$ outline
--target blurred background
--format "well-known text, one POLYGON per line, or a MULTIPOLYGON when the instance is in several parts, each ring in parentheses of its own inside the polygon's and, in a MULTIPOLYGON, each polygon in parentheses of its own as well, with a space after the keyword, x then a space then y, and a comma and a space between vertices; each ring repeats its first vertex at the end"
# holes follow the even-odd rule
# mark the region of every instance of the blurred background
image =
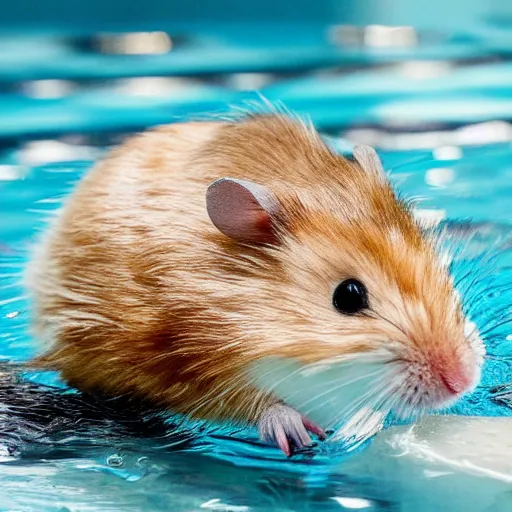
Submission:
POLYGON ((20 0, 4 4, 0 21, 0 146, 3 150, 3 175, 24 170, 5 166, 14 163, 31 164, 90 155, 91 147, 118 142, 124 133, 209 112, 223 111, 254 96, 254 91, 311 116, 316 125, 326 133, 376 145, 383 149, 416 149, 442 144, 488 142, 510 140, 509 120, 512 115, 512 3, 508 0, 314 0, 242 2, 235 0, 180 2, 170 0, 120 1, 90 0, 81 2, 20 0), (453 132, 454 128, 474 127, 453 132))

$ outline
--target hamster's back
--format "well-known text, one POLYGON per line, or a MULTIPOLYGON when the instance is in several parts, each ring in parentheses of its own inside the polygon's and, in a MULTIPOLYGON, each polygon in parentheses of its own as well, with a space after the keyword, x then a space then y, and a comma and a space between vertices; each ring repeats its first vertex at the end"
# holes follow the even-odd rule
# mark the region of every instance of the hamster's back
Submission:
POLYGON ((144 338, 146 331, 157 329, 160 317, 158 292, 163 260, 178 269, 181 254, 189 261, 188 249, 195 244, 196 234, 209 227, 204 202, 204 192, 209 180, 205 168, 190 166, 191 157, 222 127, 222 123, 188 123, 161 127, 138 135, 110 153, 85 176, 63 206, 44 235, 27 270, 26 281, 33 298, 35 339, 42 347, 43 356, 35 360, 36 365, 61 370, 65 379, 80 388, 105 390, 103 379, 109 380, 109 351, 114 358, 120 344, 127 342, 123 351, 125 362, 136 363, 141 347, 135 338, 144 338), (90 351, 91 346, 96 346, 102 350, 90 351))

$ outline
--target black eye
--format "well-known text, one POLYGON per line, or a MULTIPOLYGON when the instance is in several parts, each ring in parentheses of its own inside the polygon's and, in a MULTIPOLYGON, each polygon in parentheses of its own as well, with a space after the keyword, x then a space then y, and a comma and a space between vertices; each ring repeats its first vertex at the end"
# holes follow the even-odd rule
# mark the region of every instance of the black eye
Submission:
POLYGON ((368 300, 368 296, 366 288, 363 283, 355 279, 347 279, 338 285, 333 294, 333 304, 336 309, 342 313, 350 315, 358 313, 369 307, 368 300))

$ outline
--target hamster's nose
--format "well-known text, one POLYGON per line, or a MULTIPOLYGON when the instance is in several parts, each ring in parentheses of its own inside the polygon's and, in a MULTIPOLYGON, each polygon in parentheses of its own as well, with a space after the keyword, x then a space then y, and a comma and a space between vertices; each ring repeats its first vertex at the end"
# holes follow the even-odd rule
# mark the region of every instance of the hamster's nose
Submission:
POLYGON ((454 395, 457 395, 461 394, 469 388, 472 380, 467 375, 462 372, 456 372, 448 371, 446 372, 441 372, 440 375, 441 380, 450 393, 454 395))
POLYGON ((441 382, 448 392, 453 395, 460 395, 467 391, 472 387, 474 379, 474 370, 471 365, 465 364, 465 362, 454 358, 437 357, 432 362, 432 369, 436 375, 438 375, 441 382))

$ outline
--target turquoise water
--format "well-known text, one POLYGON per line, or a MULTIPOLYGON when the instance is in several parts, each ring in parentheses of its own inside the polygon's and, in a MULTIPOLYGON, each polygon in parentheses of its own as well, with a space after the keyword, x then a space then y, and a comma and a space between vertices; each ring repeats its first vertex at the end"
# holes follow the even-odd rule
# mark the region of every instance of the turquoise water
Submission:
MULTIPOLYGON (((507 39, 489 30, 431 41, 413 48, 363 48, 333 44, 322 26, 302 26, 278 30, 258 27, 232 28, 221 35, 197 29, 176 37, 172 51, 144 56, 112 54, 113 43, 84 37, 15 37, 3 41, 0 69, 0 362, 23 362, 35 351, 27 330, 31 311, 19 282, 30 245, 50 214, 98 157, 130 133, 150 125, 218 113, 258 97, 253 90, 311 117, 322 133, 342 151, 349 151, 354 142, 375 144, 397 187, 406 195, 422 198, 420 206, 446 225, 458 245, 471 248, 471 257, 457 261, 453 269, 456 276, 465 276, 469 269, 482 275, 482 281, 462 280, 468 311, 485 334, 489 354, 480 387, 454 409, 455 414, 470 416, 512 416, 511 382, 512 330, 505 320, 508 313, 512 239, 512 125, 512 66, 507 39)), ((25 375, 23 381, 0 380, 0 510, 25 511, 161 511, 332 511, 355 509, 374 511, 427 511, 446 506, 453 512, 492 510, 494 486, 468 475, 440 474, 439 468, 418 466, 405 470, 392 458, 385 463, 373 454, 371 444, 348 456, 336 445, 319 447, 288 462, 275 450, 258 444, 254 433, 151 417, 140 420, 126 404, 100 403, 70 394, 61 395, 36 383, 63 386, 55 375, 25 375)), ((512 507, 510 495, 501 504, 512 507)))

